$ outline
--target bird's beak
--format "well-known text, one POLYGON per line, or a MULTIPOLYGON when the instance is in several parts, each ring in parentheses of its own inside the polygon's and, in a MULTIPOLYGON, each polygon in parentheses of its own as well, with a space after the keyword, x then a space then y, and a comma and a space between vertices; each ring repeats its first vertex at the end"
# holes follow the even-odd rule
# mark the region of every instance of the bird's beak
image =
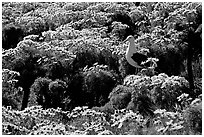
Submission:
POLYGON ((128 39, 127 38, 122 42, 125 43, 126 43, 128 39))

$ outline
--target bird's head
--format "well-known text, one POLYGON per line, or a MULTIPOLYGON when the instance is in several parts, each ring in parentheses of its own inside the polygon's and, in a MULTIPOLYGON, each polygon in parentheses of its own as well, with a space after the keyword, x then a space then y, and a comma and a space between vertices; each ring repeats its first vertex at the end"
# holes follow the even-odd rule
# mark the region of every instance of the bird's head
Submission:
POLYGON ((129 41, 134 41, 134 37, 131 35, 130 35, 123 41, 124 43, 128 41, 131 42, 129 41))

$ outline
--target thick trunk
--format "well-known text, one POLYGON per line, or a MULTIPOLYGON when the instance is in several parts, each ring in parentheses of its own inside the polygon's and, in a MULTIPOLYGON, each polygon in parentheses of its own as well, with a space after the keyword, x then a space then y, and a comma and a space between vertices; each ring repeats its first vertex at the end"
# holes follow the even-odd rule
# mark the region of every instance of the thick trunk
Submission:
POLYGON ((24 88, 24 92, 22 104, 21 110, 24 110, 27 106, 30 92, 29 88, 24 88))
POLYGON ((188 58, 187 67, 189 80, 190 88, 191 89, 193 90, 194 88, 194 82, 193 77, 192 64, 192 59, 190 58, 188 58))
POLYGON ((189 84, 191 92, 190 94, 193 96, 194 96, 194 91, 193 93, 194 89, 194 81, 193 76, 192 61, 192 47, 191 43, 189 43, 188 50, 187 65, 188 76, 189 84))
POLYGON ((25 109, 27 106, 30 93, 30 87, 33 83, 35 79, 34 75, 32 74, 34 74, 32 70, 30 69, 28 70, 24 70, 21 74, 21 78, 22 76, 21 83, 22 81, 21 86, 22 86, 24 91, 22 105, 21 110, 25 109))

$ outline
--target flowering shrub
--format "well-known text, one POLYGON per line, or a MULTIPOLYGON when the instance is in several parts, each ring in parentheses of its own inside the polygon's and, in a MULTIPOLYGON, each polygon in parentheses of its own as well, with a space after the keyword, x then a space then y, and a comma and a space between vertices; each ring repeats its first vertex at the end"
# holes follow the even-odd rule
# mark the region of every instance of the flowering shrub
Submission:
POLYGON ((187 129, 191 131, 193 135, 194 134, 198 134, 202 133, 202 103, 200 102, 199 104, 195 105, 195 104, 188 108, 187 109, 184 114, 185 120, 187 127, 187 129))
POLYGON ((175 105, 178 104, 177 97, 179 97, 183 92, 184 94, 187 88, 188 90, 188 81, 184 79, 186 78, 175 76, 168 77, 166 74, 162 73, 157 76, 156 75, 151 77, 147 76, 132 75, 128 76, 124 79, 124 85, 134 87, 133 97, 131 98, 134 98, 134 96, 142 95, 146 95, 150 97, 153 102, 160 108, 169 110, 174 109, 175 105))
POLYGON ((159 110, 159 109, 154 112, 155 116, 153 119, 144 117, 136 112, 136 113, 130 110, 123 109, 121 110, 117 110, 110 116, 110 120, 106 121, 106 114, 95 110, 89 109, 86 107, 77 107, 71 111, 63 111, 59 108, 55 109, 52 108, 43 110, 41 106, 33 106, 21 111, 12 110, 11 108, 7 107, 8 108, 3 107, 2 110, 3 117, 2 122, 2 129, 4 134, 19 135, 25 134, 36 135, 90 135, 111 134, 130 135, 141 134, 139 135, 154 134, 160 134, 164 135, 175 134, 201 134, 194 129, 192 131, 193 125, 190 129, 189 124, 184 123, 184 117, 183 113, 177 112, 169 112, 165 110, 159 110), (189 128, 189 130, 185 129, 189 128))
POLYGON ((2 104, 4 106, 12 106, 12 108, 16 109, 20 109, 22 101, 23 90, 22 87, 17 87, 15 86, 18 80, 16 80, 16 77, 21 75, 19 73, 8 69, 3 69, 2 72, 2 101, 3 99, 2 104))
POLYGON ((91 107, 96 106, 103 106, 108 100, 108 96, 110 92, 111 92, 117 81, 116 80, 117 75, 111 71, 110 71, 106 65, 100 65, 96 63, 91 67, 89 67, 87 66, 83 68, 82 72, 80 72, 78 76, 77 74, 73 80, 72 80, 70 85, 68 89, 69 89, 70 95, 74 100, 75 104, 80 106, 84 104, 91 107), (80 101, 79 99, 80 97, 80 101))
POLYGON ((45 108, 56 108, 62 106, 63 99, 66 92, 67 85, 64 81, 57 79, 53 81, 51 79, 43 78, 39 78, 35 80, 35 81, 31 87, 30 99, 29 100, 29 105, 42 105, 44 109, 45 108))

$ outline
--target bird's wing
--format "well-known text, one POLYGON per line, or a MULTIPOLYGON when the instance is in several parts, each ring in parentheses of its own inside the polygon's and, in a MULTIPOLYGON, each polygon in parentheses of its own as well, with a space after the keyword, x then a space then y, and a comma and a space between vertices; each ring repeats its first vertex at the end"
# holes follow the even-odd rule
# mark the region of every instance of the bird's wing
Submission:
POLYGON ((146 61, 148 57, 145 55, 138 53, 133 53, 133 55, 131 57, 134 61, 138 63, 138 65, 141 65, 141 62, 146 61))

